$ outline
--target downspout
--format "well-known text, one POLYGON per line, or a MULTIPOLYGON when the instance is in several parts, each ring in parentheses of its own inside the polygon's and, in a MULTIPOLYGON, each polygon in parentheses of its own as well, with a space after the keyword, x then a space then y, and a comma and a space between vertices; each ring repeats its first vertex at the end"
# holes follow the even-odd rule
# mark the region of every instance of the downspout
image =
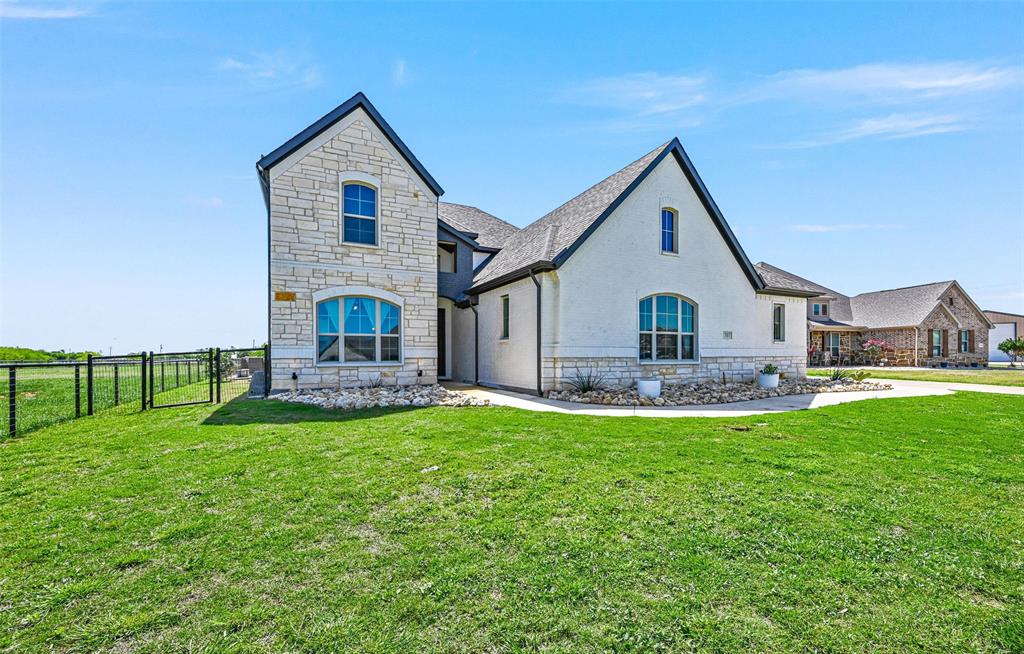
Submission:
POLYGON ((530 277, 536 287, 536 390, 538 396, 543 396, 542 385, 542 375, 541 360, 542 356, 541 345, 541 332, 542 290, 541 285, 532 268, 529 272, 530 277))
POLYGON ((479 318, 477 310, 471 299, 469 307, 474 314, 474 385, 479 385, 479 318))
POLYGON ((914 350, 914 366, 919 368, 918 358, 919 360, 919 351, 918 347, 919 337, 919 326, 914 328, 915 333, 914 350))
POLYGON ((264 395, 268 397, 273 389, 271 364, 272 352, 272 273, 271 269, 272 247, 272 233, 270 195, 270 184, 269 173, 257 165, 257 169, 261 184, 261 190, 264 195, 267 217, 267 320, 266 359, 264 363, 265 387, 264 395))

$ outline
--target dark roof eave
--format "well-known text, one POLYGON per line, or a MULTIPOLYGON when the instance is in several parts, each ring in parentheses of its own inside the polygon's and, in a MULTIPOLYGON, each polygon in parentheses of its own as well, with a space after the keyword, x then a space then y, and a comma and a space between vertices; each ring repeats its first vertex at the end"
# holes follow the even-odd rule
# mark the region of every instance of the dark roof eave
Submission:
POLYGON ((439 226, 474 249, 479 249, 479 245, 476 240, 467 233, 459 230, 438 217, 437 222, 439 226))
POLYGON ((763 289, 756 291, 756 293, 766 295, 777 295, 801 298, 806 298, 821 297, 818 293, 793 289, 778 287, 765 286, 763 289))
POLYGON ((476 295, 513 282, 530 277, 531 273, 544 272, 554 270, 558 267, 553 261, 539 261, 505 274, 493 279, 467 289, 465 292, 470 295, 476 295))
POLYGON ((268 170, 358 108, 362 108, 390 142, 438 197, 444 195, 444 190, 416 157, 363 93, 359 92, 284 143, 269 154, 261 157, 256 166, 261 172, 261 177, 265 177, 268 170))

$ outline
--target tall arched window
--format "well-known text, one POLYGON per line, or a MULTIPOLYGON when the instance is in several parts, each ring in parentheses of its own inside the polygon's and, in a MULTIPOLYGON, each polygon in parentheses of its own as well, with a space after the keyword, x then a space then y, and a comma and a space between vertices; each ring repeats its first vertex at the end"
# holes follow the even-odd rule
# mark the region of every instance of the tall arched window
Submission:
POLYGON ((377 191, 372 187, 362 183, 351 182, 343 184, 343 242, 364 245, 377 245, 377 191))
POLYGON ((673 295, 651 295, 639 301, 639 359, 654 361, 683 361, 696 359, 697 314, 695 305, 683 298, 673 295))
POLYGON ((347 296, 328 299, 317 303, 317 361, 321 363, 344 362, 396 362, 401 360, 401 308, 386 301, 370 297, 347 296))

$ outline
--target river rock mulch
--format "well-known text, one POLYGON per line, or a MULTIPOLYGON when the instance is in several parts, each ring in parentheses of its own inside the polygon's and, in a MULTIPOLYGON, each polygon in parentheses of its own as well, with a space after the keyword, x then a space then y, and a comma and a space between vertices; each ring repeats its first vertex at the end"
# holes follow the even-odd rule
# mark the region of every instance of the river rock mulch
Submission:
POLYGON ((639 395, 635 386, 615 389, 605 389, 584 393, 571 389, 559 391, 548 391, 547 396, 551 399, 582 403, 623 406, 683 406, 728 403, 798 394, 890 390, 892 385, 867 381, 855 382, 808 378, 802 379, 782 380, 777 389, 763 389, 754 382, 715 382, 667 385, 663 384, 660 397, 652 399, 639 395))
POLYGON ((273 399, 289 402, 308 404, 326 408, 333 408, 351 410, 375 407, 405 407, 450 406, 454 407, 475 406, 486 406, 490 404, 489 400, 476 398, 464 393, 447 389, 439 385, 418 385, 414 386, 392 386, 291 391, 274 395, 273 399))

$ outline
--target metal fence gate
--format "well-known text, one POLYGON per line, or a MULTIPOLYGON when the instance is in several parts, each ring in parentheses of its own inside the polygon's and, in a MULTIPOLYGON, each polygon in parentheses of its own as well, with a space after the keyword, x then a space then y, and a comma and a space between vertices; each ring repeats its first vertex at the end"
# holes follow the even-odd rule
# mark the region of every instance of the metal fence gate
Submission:
POLYGON ((246 393, 250 397, 265 397, 267 392, 266 375, 268 347, 243 349, 210 349, 179 353, 148 353, 108 356, 89 356, 86 360, 46 363, 24 362, 0 362, 0 440, 45 426, 101 412, 135 412, 153 409, 228 401, 246 393))

